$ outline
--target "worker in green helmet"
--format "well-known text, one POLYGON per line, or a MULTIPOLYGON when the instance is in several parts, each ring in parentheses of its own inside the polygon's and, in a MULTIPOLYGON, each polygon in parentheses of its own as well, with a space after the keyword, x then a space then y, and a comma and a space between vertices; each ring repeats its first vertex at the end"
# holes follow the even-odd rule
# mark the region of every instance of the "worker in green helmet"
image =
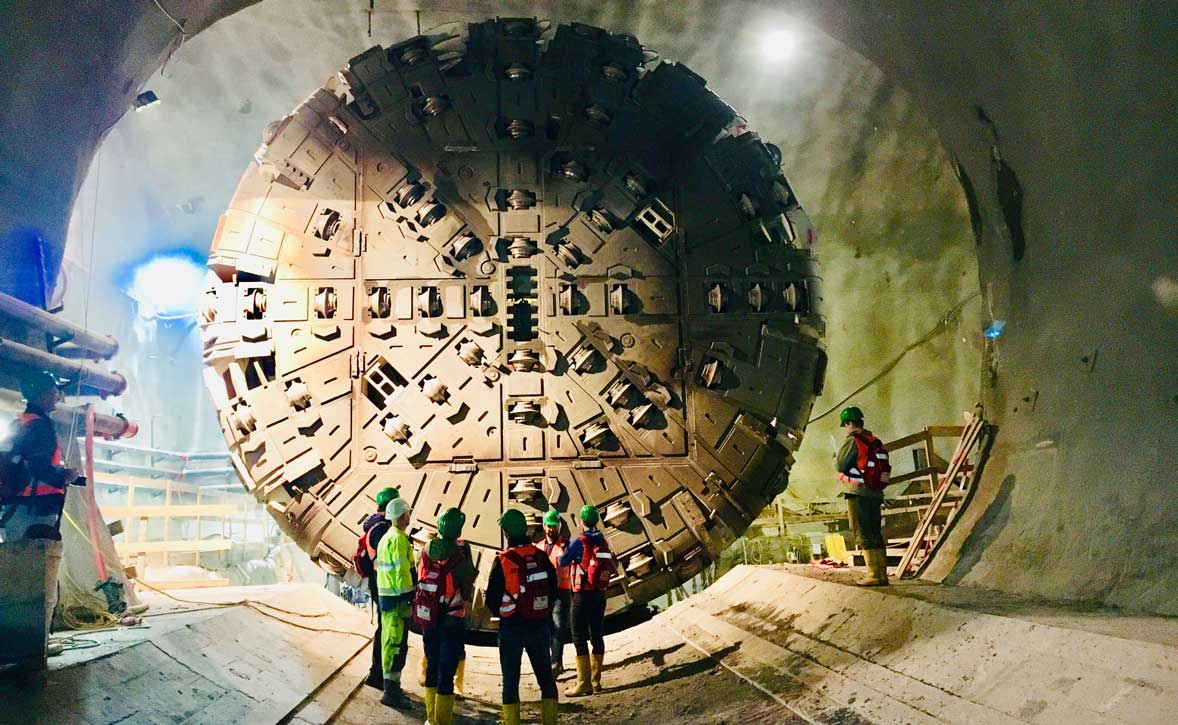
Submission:
POLYGON ((462 511, 453 507, 445 510, 437 519, 437 534, 422 551, 418 568, 417 585, 413 603, 413 620, 422 633, 426 667, 424 687, 427 721, 433 725, 452 725, 456 674, 463 659, 467 609, 473 599, 476 573, 470 548, 460 537, 466 517, 462 511))
POLYGON ((606 604, 606 591, 616 570, 616 563, 604 536, 597 528, 599 513, 595 506, 586 503, 578 512, 584 530, 577 539, 572 540, 559 560, 559 566, 573 566, 571 621, 573 643, 577 657, 577 683, 564 693, 568 696, 577 697, 603 691, 601 679, 605 647, 604 642, 604 619, 606 604))
POLYGON ((541 722, 545 725, 555 725, 558 716, 556 683, 551 671, 549 626, 553 601, 556 597, 556 571, 543 551, 532 544, 525 515, 516 509, 507 509, 498 520, 507 541, 508 547, 496 557, 490 573, 486 595, 486 605, 493 615, 499 618, 499 649, 502 678, 502 721, 504 725, 520 725, 520 706, 519 685, 522 657, 526 651, 541 692, 541 722))
POLYGON ((398 497, 388 502, 385 515, 392 524, 379 543, 375 563, 381 626, 383 694, 380 703, 398 709, 407 709, 410 704, 401 689, 401 673, 404 668, 407 652, 408 621, 411 611, 410 606, 414 593, 414 578, 415 572, 413 552, 406 531, 410 522, 410 505, 405 499, 398 497))
POLYGON ((556 570, 557 580, 557 597, 553 604, 551 644, 551 654, 554 679, 563 672, 563 647, 566 642, 571 642, 571 632, 570 619, 572 599, 572 566, 559 566, 559 560, 568 545, 568 537, 564 532, 560 514, 556 509, 549 509, 543 519, 544 538, 540 541, 539 546, 546 554, 556 570))
MULTIPOLYGON (((369 515, 362 524, 363 533, 359 539, 357 549, 353 556, 353 564, 359 576, 367 580, 371 601, 375 607, 378 600, 378 592, 375 571, 375 563, 379 542, 392 524, 385 516, 388 503, 399 496, 397 489, 385 487, 376 494, 376 512, 369 515)), ((372 651, 372 660, 369 674, 364 684, 383 690, 383 674, 381 648, 381 619, 378 613, 372 651)))
POLYGON ((852 406, 844 409, 840 414, 840 423, 847 432, 847 438, 837 454, 836 468, 848 506, 848 517, 858 545, 864 554, 868 572, 855 583, 863 586, 883 586, 888 584, 886 544, 882 534, 881 511, 884 490, 889 482, 891 469, 887 451, 882 442, 864 427, 864 415, 858 407, 852 406))

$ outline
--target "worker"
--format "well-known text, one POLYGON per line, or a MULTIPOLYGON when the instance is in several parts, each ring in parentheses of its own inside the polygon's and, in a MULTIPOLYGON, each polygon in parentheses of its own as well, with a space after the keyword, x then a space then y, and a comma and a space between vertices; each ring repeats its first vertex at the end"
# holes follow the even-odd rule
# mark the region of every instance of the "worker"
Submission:
POLYGON ((20 418, 6 454, 4 484, 8 494, 0 511, 0 540, 9 542, 27 538, 60 539, 59 527, 67 485, 86 485, 76 471, 62 465, 62 456, 54 425, 49 416, 62 398, 57 379, 47 371, 28 375, 21 383, 21 390, 26 403, 25 412, 20 418))
MULTIPOLYGON (((367 580, 371 602, 376 606, 379 600, 375 563, 379 542, 392 524, 385 515, 388 503, 399 496, 398 489, 387 487, 380 490, 376 496, 376 512, 368 516, 362 524, 363 533, 359 539, 357 549, 353 557, 353 564, 358 574, 367 580)), ((383 680, 381 622, 378 609, 376 620, 376 630, 374 635, 370 671, 365 683, 377 689, 383 689, 383 680)))
POLYGON ((570 566, 559 566, 559 559, 567 547, 569 539, 564 534, 559 512, 555 509, 551 509, 544 515, 544 537, 539 547, 547 554, 555 569, 557 578, 557 595, 552 608, 551 657, 554 680, 563 672, 563 646, 566 641, 571 641, 570 612, 572 600, 572 574, 570 566))
POLYGON ((506 537, 508 546, 492 564, 486 595, 487 605, 493 615, 499 618, 499 648, 502 678, 502 725, 520 725, 519 685, 522 656, 525 650, 541 691, 541 720, 544 725, 556 725, 558 696, 551 668, 549 632, 552 604, 557 594, 556 571, 545 554, 531 543, 524 514, 516 509, 506 509, 499 519, 499 524, 506 537))
POLYGON ((404 498, 397 497, 387 503, 386 516, 392 525, 379 542, 375 564, 381 625, 383 695, 380 703, 393 708, 406 709, 410 703, 401 690, 401 674, 405 664, 408 645, 408 619, 410 615, 410 605, 414 592, 414 572, 413 552, 406 531, 410 521, 410 505, 404 498))
POLYGON ((454 681, 464 650, 467 604, 473 601, 476 573, 470 547, 459 538, 466 518, 462 511, 453 507, 445 510, 437 519, 437 536, 430 541, 422 552, 418 568, 417 586, 413 602, 413 620, 422 632, 427 668, 424 687, 427 721, 433 725, 452 725, 455 698, 454 681))
POLYGON ((601 679, 605 648, 604 641, 604 619, 607 588, 616 569, 614 558, 603 535, 596 527, 599 521, 599 513, 595 506, 586 503, 578 513, 585 530, 578 538, 571 541, 559 561, 559 566, 573 566, 573 589, 571 615, 572 638, 577 658, 577 683, 564 693, 568 696, 577 697, 603 691, 601 679))
POLYGON ((864 427, 864 415, 858 407, 850 406, 840 412, 840 423, 847 432, 847 438, 837 454, 837 469, 840 481, 844 486, 842 493, 847 501, 849 520, 859 548, 863 550, 868 572, 855 582, 861 586, 883 586, 888 584, 886 549, 881 527, 881 508, 884 488, 888 485, 891 469, 887 451, 881 441, 864 427))

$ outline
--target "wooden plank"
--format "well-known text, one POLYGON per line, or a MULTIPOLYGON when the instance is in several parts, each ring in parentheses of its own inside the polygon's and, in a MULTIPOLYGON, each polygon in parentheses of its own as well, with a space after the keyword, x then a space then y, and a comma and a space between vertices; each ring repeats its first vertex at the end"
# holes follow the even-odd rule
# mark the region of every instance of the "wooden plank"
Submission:
POLYGON ((932 522, 951 486, 965 463, 969 453, 979 439, 984 423, 979 407, 972 415, 970 423, 966 427, 951 460, 949 470, 941 479, 929 505, 929 509, 918 523, 907 551, 901 561, 896 573, 897 577, 903 577, 920 547, 924 544, 927 534, 932 522))
POLYGON ((917 443, 928 441, 930 437, 928 429, 917 433, 903 437, 894 441, 883 443, 889 453, 897 451, 917 443))
POLYGON ((926 429, 932 437, 959 437, 964 433, 966 426, 930 426, 926 429))
POLYGON ((110 519, 137 518, 186 518, 204 516, 232 516, 240 511, 239 507, 232 505, 224 505, 205 504, 201 505, 120 505, 103 507, 101 511, 104 517, 110 519))
POLYGON ((133 553, 192 552, 226 551, 232 548, 232 542, 228 540, 193 541, 156 541, 116 542, 115 547, 120 556, 133 553))
POLYGON ((213 579, 184 579, 162 580, 143 580, 145 584, 154 588, 164 590, 192 589, 205 588, 229 587, 230 581, 224 578, 215 578, 213 579))

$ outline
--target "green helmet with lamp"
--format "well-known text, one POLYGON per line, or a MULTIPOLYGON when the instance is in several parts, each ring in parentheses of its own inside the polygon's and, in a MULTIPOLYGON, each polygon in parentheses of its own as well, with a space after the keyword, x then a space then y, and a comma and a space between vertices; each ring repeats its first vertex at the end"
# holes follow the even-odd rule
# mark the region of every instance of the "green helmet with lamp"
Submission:
POLYGON ((593 504, 586 504, 579 510, 579 517, 586 526, 594 526, 598 523, 600 518, 598 510, 593 504))
POLYGON ((862 425, 864 420, 864 416, 861 410, 857 407, 853 406, 849 406, 841 411, 840 416, 840 426, 845 425, 850 422, 862 425))
POLYGON ((389 502, 399 497, 398 489, 387 487, 380 490, 376 496, 376 502, 378 510, 383 511, 385 510, 389 502))

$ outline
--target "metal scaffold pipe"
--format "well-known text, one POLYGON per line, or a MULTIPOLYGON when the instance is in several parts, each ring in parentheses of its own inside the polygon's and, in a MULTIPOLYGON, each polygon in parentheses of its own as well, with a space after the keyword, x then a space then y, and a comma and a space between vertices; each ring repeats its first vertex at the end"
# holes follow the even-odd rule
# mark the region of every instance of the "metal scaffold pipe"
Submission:
POLYGON ((106 395, 118 395, 126 390, 127 381, 121 374, 104 370, 91 363, 64 358, 14 341, 0 338, 0 359, 4 359, 26 368, 49 371, 55 375, 76 380, 106 395))
MULTIPOLYGON (((137 435, 139 428, 137 423, 121 416, 96 413, 93 419, 94 436, 107 440, 132 438, 137 435)), ((86 406, 78 407, 58 405, 50 415, 51 419, 60 426, 75 426, 75 430, 84 434, 86 430, 86 406)), ((20 393, 12 390, 0 389, 0 410, 19 413, 24 407, 20 393)))
POLYGON ((46 311, 4 293, 0 293, 0 314, 42 330, 89 353, 89 357, 109 359, 117 353, 119 348, 117 340, 113 336, 96 334, 82 327, 66 321, 46 311))

